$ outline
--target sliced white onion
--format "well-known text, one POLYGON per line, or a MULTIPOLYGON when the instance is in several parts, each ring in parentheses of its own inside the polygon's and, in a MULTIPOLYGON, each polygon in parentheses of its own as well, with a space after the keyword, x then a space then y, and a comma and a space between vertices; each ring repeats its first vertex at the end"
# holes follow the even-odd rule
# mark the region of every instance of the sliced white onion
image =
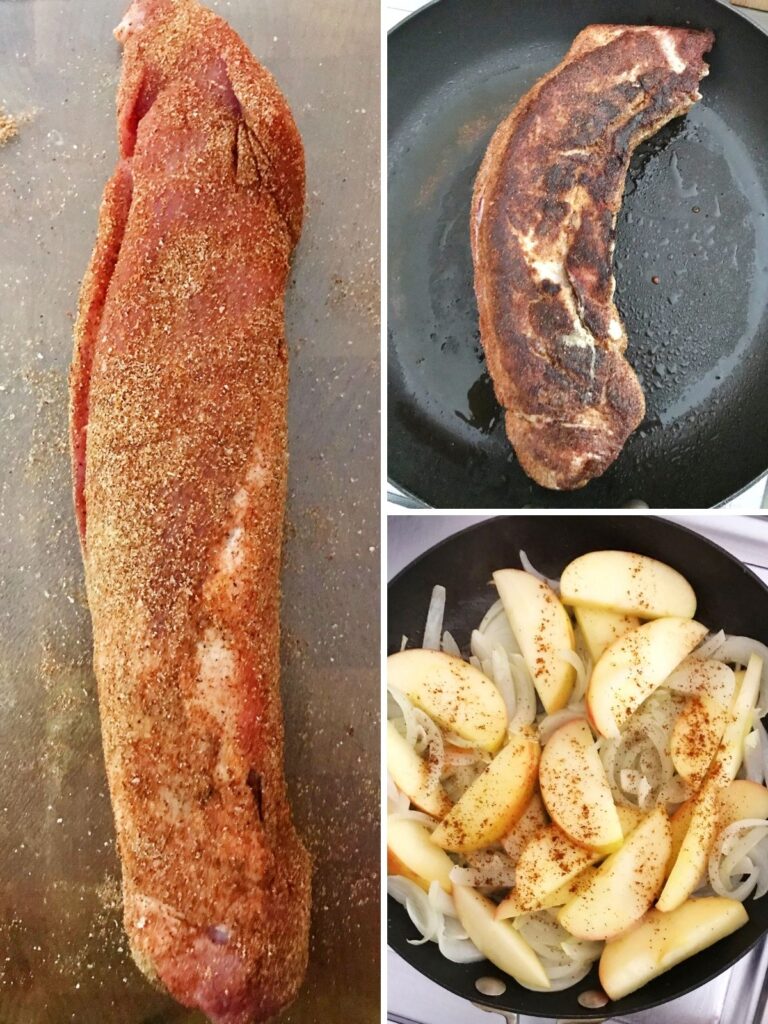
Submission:
POLYGON ((522 656, 514 654, 509 657, 510 668, 515 685, 516 701, 516 711, 513 719, 508 722, 508 729, 510 733, 516 732, 523 726, 532 724, 536 717, 536 692, 532 677, 522 656))
POLYGON ((444 957, 454 963, 470 963, 483 961, 485 957, 466 935, 458 921, 444 916, 440 929, 438 940, 438 947, 444 957))
POLYGON ((492 645, 482 632, 478 630, 473 630, 471 635, 470 646, 472 655, 477 658, 480 663, 490 661, 492 652, 492 645))
POLYGON ((460 648, 452 635, 449 631, 444 631, 442 638, 442 651, 457 657, 462 657, 460 648))
POLYGON ((440 729, 432 719, 421 709, 414 708, 414 717, 424 736, 424 751, 426 755, 424 761, 427 768, 427 777, 425 781, 425 791, 430 793, 437 789, 444 772, 445 758, 443 738, 440 729))
POLYGON ((761 743, 761 750, 763 761, 763 775, 764 779, 768 784, 768 734, 759 717, 755 717, 755 727, 760 737, 761 743))
POLYGON ((755 727, 744 739, 743 754, 743 763, 746 778, 750 781, 762 784, 764 780, 764 765, 761 735, 755 727))
POLYGON ((575 702, 581 700, 586 692, 588 681, 585 665, 580 657, 575 651, 566 649, 556 651, 556 656, 573 666, 576 672, 576 680, 571 698, 575 702))
POLYGON ((439 882, 433 881, 430 885, 428 895, 430 901, 435 910, 447 917, 457 918, 457 914, 454 902, 452 896, 443 889, 439 882))
POLYGON ((768 836, 768 822, 761 819, 742 819, 726 827, 717 839, 709 857, 708 869, 709 883, 718 895, 740 901, 744 901, 758 882, 759 870, 748 857, 749 853, 768 836), (738 878, 745 874, 746 878, 734 885, 731 880, 734 875, 738 878))
POLYGON ((509 661, 509 657, 505 649, 499 645, 494 645, 492 652, 491 663, 494 681, 503 698, 507 711, 508 721, 514 720, 517 707, 516 692, 509 661))
POLYGON ((473 855, 468 867, 454 866, 451 871, 449 876, 452 883, 487 890, 493 890, 503 888, 510 888, 514 885, 515 877, 514 866, 505 853, 483 851, 473 855))
POLYGON ((402 652, 406 649, 408 642, 408 637, 404 635, 403 635, 401 639, 400 653, 401 652, 402 652))
POLYGON ((505 615, 502 601, 499 599, 493 603, 486 613, 479 626, 478 625, 478 630, 481 634, 485 632, 488 627, 498 615, 505 615))
POLYGON ((718 631, 718 632, 708 635, 699 647, 692 652, 690 657, 704 660, 709 659, 714 657, 714 653, 720 648, 725 641, 725 634, 723 630, 718 631))
POLYGON ((546 583, 558 596, 560 592, 560 580, 549 578, 535 568, 522 548, 519 552, 520 561, 524 570, 542 582, 546 583))
POLYGON ((387 893, 405 908, 409 917, 422 938, 408 940, 409 944, 417 945, 432 940, 437 941, 442 920, 442 916, 431 905, 427 893, 412 881, 401 876, 393 875, 387 878, 387 893))
POLYGON ((436 651, 440 650, 440 642, 443 630, 443 623, 446 599, 446 589, 437 584, 433 589, 428 610, 422 646, 423 648, 436 651))
MULTIPOLYGON (((391 684, 387 684, 387 690, 388 694, 392 699, 400 710, 404 724, 405 734, 405 738, 408 744, 415 749, 419 743, 420 737, 420 729, 415 714, 415 708, 407 696, 391 684)), ((390 720, 394 716, 390 716, 390 720)))
POLYGON ((739 636, 726 635, 724 642, 712 656, 716 660, 746 667, 752 654, 757 654, 763 660, 760 689, 757 704, 761 709, 768 709, 768 646, 751 638, 739 636))
POLYGON ((408 797, 396 785, 391 775, 387 772, 387 805, 388 815, 397 814, 402 814, 408 812, 410 801, 408 797))
POLYGON ((407 809, 403 811, 394 811, 388 815, 388 821, 394 821, 403 820, 412 821, 422 825, 432 831, 436 828, 439 822, 424 812, 415 810, 407 809))

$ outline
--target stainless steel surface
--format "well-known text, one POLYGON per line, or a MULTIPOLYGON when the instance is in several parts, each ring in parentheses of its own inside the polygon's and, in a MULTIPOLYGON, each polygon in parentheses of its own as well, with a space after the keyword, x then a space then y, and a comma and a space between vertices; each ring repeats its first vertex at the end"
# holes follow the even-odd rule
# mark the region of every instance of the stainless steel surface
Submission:
MULTIPOLYGON (((92 247, 101 192, 115 159, 114 97, 120 54, 110 32, 122 14, 123 0, 3 0, 0 4, 0 106, 22 118, 19 135, 0 149, 0 579, 0 1021, 4 1024, 129 1024, 200 1020, 151 988, 131 962, 122 933, 117 859, 103 768, 82 574, 71 505, 66 432, 66 372, 71 356, 71 327, 79 283, 92 247)), ((294 108, 308 154, 309 213, 288 299, 288 335, 292 354, 290 498, 285 551, 283 675, 288 742, 287 764, 296 817, 316 861, 312 955, 308 982, 286 1021, 372 1024, 379 1016, 378 805, 378 349, 379 12, 376 0, 258 0, 214 3, 277 77, 294 108)))

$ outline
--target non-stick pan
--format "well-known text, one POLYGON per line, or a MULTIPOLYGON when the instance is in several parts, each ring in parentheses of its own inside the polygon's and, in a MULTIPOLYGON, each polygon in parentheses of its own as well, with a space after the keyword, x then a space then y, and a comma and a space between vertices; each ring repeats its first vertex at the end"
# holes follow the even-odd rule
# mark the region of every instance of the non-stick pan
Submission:
MULTIPOLYGON (((496 597, 489 583, 493 569, 520 566, 519 551, 524 550, 538 570, 555 577, 572 558, 591 550, 607 548, 635 551, 660 559, 685 574, 698 596, 697 619, 710 627, 768 642, 768 592, 759 579, 726 552, 685 528, 649 516, 622 516, 612 517, 514 516, 489 520, 455 535, 427 552, 400 573, 390 585, 388 596, 388 652, 399 650, 402 636, 418 637, 422 631, 432 588, 438 582, 447 588, 445 625, 467 655, 471 632, 496 597)), ((407 940, 418 937, 403 908, 390 899, 388 909, 389 944, 411 965, 446 989, 488 1008, 524 1015, 566 1019, 591 1019, 629 1015, 679 997, 710 980, 745 954, 768 928, 768 899, 748 901, 749 922, 742 929, 651 982, 642 989, 598 1011, 584 1009, 577 1000, 579 993, 600 987, 596 969, 576 987, 557 993, 534 993, 504 976, 508 988, 502 996, 491 998, 480 994, 474 984, 479 977, 501 975, 487 962, 459 966, 443 958, 435 944, 409 945, 407 940)))
POLYGON ((768 36, 744 15, 714 0, 440 0, 405 21, 389 36, 389 477, 405 492, 434 507, 621 507, 638 500, 652 507, 711 507, 737 494, 768 469, 768 76, 768 36), (701 102, 642 146, 633 158, 617 229, 616 257, 617 301, 629 334, 628 357, 641 379, 647 398, 647 417, 611 469, 580 491, 559 493, 538 487, 523 473, 508 443, 480 348, 469 240, 469 211, 473 180, 493 130, 531 85, 562 58, 577 32, 596 21, 711 27, 717 34, 701 102))

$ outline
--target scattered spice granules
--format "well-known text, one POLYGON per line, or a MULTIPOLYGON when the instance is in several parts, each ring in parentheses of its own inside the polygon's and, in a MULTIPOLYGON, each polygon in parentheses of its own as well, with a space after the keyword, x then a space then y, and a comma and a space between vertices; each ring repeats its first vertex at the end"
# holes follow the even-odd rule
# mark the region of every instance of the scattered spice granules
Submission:
POLYGON ((5 145, 19 134, 19 121, 11 115, 6 112, 4 108, 0 107, 0 147, 5 145))

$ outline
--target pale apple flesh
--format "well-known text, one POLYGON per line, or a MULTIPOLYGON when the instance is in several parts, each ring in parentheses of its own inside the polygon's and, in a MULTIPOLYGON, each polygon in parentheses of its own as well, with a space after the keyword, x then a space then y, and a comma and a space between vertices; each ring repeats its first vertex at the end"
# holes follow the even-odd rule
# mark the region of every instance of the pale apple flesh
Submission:
POLYGON ((674 692, 692 696, 700 695, 708 697, 730 709, 736 685, 734 670, 722 662, 690 656, 684 659, 663 684, 674 692))
POLYGON ((516 864, 524 847, 527 843, 539 829, 548 823, 548 819, 543 802, 539 794, 534 792, 523 814, 501 838, 500 843, 508 857, 516 864))
POLYGON ((753 654, 742 677, 736 676, 740 681, 735 695, 722 739, 708 772, 708 777, 716 780, 723 787, 735 780, 743 759, 743 742, 751 726, 754 710, 758 699, 763 662, 759 655, 753 654))
POLYGON ((612 1000, 618 1000, 642 987, 654 978, 734 932, 748 922, 748 916, 742 904, 736 901, 717 897, 708 897, 687 901, 669 914, 653 909, 639 925, 627 933, 607 943, 600 958, 599 973, 601 985, 612 1000))
POLYGON ((509 742, 465 792, 442 821, 431 837, 432 842, 446 850, 454 852, 469 852, 480 849, 500 840, 524 812, 532 796, 537 776, 540 749, 538 742, 532 735, 522 731, 510 738, 509 742))
POLYGON ((405 694, 411 702, 425 712, 442 728, 470 741, 482 749, 492 753, 500 748, 506 733, 508 718, 506 706, 500 692, 493 682, 472 665, 460 658, 442 652, 420 649, 400 651, 387 659, 388 684, 405 694))
POLYGON ((480 952, 499 969, 525 985, 546 990, 551 989, 551 984, 538 956, 514 927, 507 922, 495 920, 495 904, 475 890, 462 886, 454 886, 453 897, 458 917, 468 936, 480 952))
POLYGON ((706 694, 702 693, 687 697, 685 704, 673 727, 670 743, 670 753, 674 767, 683 779, 697 790, 705 777, 722 738, 727 723, 728 711, 726 706, 706 694))
POLYGON ((544 904, 548 897, 570 883, 588 867, 600 859, 600 855, 574 843, 553 823, 542 828, 533 836, 522 850, 515 869, 515 900, 526 912, 535 910, 544 904))
POLYGON ((565 706, 571 694, 575 680, 575 670, 571 664, 560 656, 560 651, 574 651, 574 633, 569 616, 551 588, 523 570, 506 569, 494 572, 493 577, 511 628, 546 712, 551 714, 565 706))
POLYGON ((707 633, 706 627, 690 619, 668 617, 653 620, 626 634, 608 647, 594 667, 588 686, 586 699, 589 716, 598 733, 608 738, 617 738, 633 712, 661 685, 679 663, 697 646, 707 633))
POLYGON ((620 822, 623 834, 625 838, 630 832, 634 830, 647 815, 649 811, 644 811, 636 807, 628 805, 617 805, 616 809, 620 822))
POLYGON ((646 556, 622 551, 592 551, 572 561, 563 571, 560 581, 561 598, 565 604, 605 609, 646 619, 668 617, 693 618, 696 610, 696 599, 693 589, 681 574, 667 565, 646 556))
POLYGON ((737 821, 745 819, 768 819, 768 789, 764 786, 748 780, 736 780, 720 792, 718 827, 719 832, 737 821))
POLYGON ((585 891, 566 904, 557 917, 561 925, 577 938, 589 940, 609 939, 623 932, 642 917, 652 905, 662 888, 671 846, 671 830, 666 811, 662 808, 656 808, 631 832, 620 849, 606 859, 598 869, 585 891))
POLYGON ((432 842, 427 828, 418 821, 394 818, 389 819, 387 829, 387 838, 388 852, 397 863, 403 865, 409 872, 408 877, 416 876, 416 880, 427 889, 433 881, 437 881, 446 892, 451 893, 452 885, 449 875, 454 865, 449 856, 432 842))
POLYGON ((502 920, 513 918, 535 910, 548 909, 562 906, 587 889, 596 872, 596 867, 588 866, 573 879, 546 897, 536 907, 523 906, 517 895, 517 890, 513 889, 507 897, 497 906, 496 913, 497 919, 502 920))
POLYGON ((624 614, 606 609, 590 608, 576 605, 574 609, 575 617, 585 644, 593 663, 597 661, 611 644, 633 629, 639 628, 641 621, 637 616, 624 614))
POLYGON ((621 845, 623 838, 622 828, 602 763, 598 754, 590 728, 585 719, 575 719, 560 727, 554 732, 542 751, 539 770, 539 779, 542 798, 552 820, 576 843, 604 854, 612 852, 621 845))
POLYGON ((451 810, 452 803, 440 785, 430 788, 427 765, 399 732, 392 721, 387 722, 387 765, 389 773, 397 786, 410 800, 419 809, 436 818, 441 818, 451 810))
POLYGON ((719 785, 709 781, 692 800, 689 824, 672 869, 657 902, 658 909, 667 912, 675 910, 697 889, 705 872, 709 855, 715 840, 718 825, 719 785))

